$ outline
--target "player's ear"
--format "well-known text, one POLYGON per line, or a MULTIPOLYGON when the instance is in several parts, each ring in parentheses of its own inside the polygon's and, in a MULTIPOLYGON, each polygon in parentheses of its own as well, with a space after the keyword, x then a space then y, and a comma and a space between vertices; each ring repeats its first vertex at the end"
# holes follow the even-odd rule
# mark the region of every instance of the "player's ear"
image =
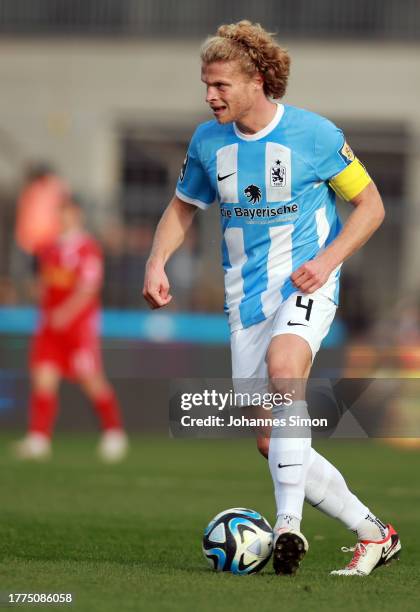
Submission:
POLYGON ((256 72, 254 76, 252 78, 253 83, 256 90, 262 90, 264 86, 264 79, 263 75, 259 72, 256 72))

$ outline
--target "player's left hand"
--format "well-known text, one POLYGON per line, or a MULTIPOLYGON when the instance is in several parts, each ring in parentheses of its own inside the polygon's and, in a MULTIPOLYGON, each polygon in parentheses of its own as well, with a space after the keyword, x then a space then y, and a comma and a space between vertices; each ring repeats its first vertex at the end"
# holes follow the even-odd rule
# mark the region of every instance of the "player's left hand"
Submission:
POLYGON ((332 270, 319 258, 308 261, 303 264, 296 270, 295 270, 291 276, 292 281, 296 288, 303 293, 312 293, 324 285, 328 279, 332 270))

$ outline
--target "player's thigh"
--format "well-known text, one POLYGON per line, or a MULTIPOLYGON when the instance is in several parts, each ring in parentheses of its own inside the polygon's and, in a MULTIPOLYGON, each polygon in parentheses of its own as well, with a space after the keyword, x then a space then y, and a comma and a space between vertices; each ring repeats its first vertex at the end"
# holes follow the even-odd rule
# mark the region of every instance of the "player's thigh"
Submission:
POLYGON ((102 359, 99 339, 95 336, 86 335, 85 338, 79 333, 69 340, 69 347, 67 355, 66 373, 69 377, 78 381, 85 380, 87 385, 90 380, 94 381, 92 385, 96 383, 99 378, 103 375, 102 359))
POLYGON ((62 372, 65 359, 65 335, 51 332, 47 330, 42 330, 36 333, 31 342, 29 356, 29 366, 31 371, 35 370, 42 366, 54 368, 62 372))
MULTIPOLYGON (((284 333, 272 337, 267 353, 267 363, 270 382, 270 389, 272 393, 279 393, 284 396, 288 394, 295 400, 304 400, 306 392, 306 382, 311 368, 312 360, 312 353, 307 341, 297 335, 284 333)), ((258 450, 264 457, 268 457, 271 431, 268 434, 266 430, 258 432, 257 443, 258 450)))
POLYGON ((309 375, 312 363, 312 352, 306 340, 297 335, 291 334, 280 334, 273 337, 270 343, 267 353, 267 363, 271 389, 276 392, 285 394, 292 392, 295 399, 303 399, 305 393, 306 381, 309 375))
POLYGON ((336 305, 330 300, 320 295, 292 294, 280 308, 273 325, 271 342, 267 354, 267 362, 270 378, 299 379, 305 380, 309 375, 312 363, 320 347, 322 341, 328 332, 336 312, 336 305))

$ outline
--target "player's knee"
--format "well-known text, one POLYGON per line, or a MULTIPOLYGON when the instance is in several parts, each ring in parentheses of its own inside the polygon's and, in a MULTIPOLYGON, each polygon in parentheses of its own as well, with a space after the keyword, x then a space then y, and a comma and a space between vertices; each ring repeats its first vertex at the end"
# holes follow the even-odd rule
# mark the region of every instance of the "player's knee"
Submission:
POLYGON ((273 363, 269 363, 268 368, 268 373, 272 389, 278 393, 284 393, 288 392, 296 379, 300 378, 298 370, 289 364, 282 362, 275 362, 273 363))
POLYGON ((270 439, 265 437, 258 437, 257 440, 257 447, 259 452, 266 458, 268 458, 269 450, 270 439))
POLYGON ((270 379, 286 379, 293 378, 297 376, 297 370, 289 365, 280 363, 269 364, 269 368, 268 370, 270 379))
POLYGON ((53 394, 57 392, 57 388, 59 383, 59 372, 55 368, 49 367, 41 367, 34 369, 31 373, 31 377, 32 387, 34 391, 42 393, 53 394))
POLYGON ((79 381, 86 394, 92 399, 102 396, 112 394, 112 388, 110 384, 105 377, 101 374, 96 374, 88 378, 84 377, 80 377, 79 381))

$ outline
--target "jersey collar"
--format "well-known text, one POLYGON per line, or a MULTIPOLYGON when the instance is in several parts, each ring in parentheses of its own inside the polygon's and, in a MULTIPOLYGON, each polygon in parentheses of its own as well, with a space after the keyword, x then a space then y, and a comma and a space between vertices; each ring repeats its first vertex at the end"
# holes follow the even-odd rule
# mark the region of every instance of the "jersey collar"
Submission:
POLYGON ((236 136, 243 140, 250 141, 254 141, 259 140, 263 138, 269 134, 279 123, 284 113, 284 105, 277 102, 277 109, 275 114, 273 118, 268 125, 261 130, 253 134, 245 134, 240 131, 235 123, 233 123, 233 128, 236 136))

